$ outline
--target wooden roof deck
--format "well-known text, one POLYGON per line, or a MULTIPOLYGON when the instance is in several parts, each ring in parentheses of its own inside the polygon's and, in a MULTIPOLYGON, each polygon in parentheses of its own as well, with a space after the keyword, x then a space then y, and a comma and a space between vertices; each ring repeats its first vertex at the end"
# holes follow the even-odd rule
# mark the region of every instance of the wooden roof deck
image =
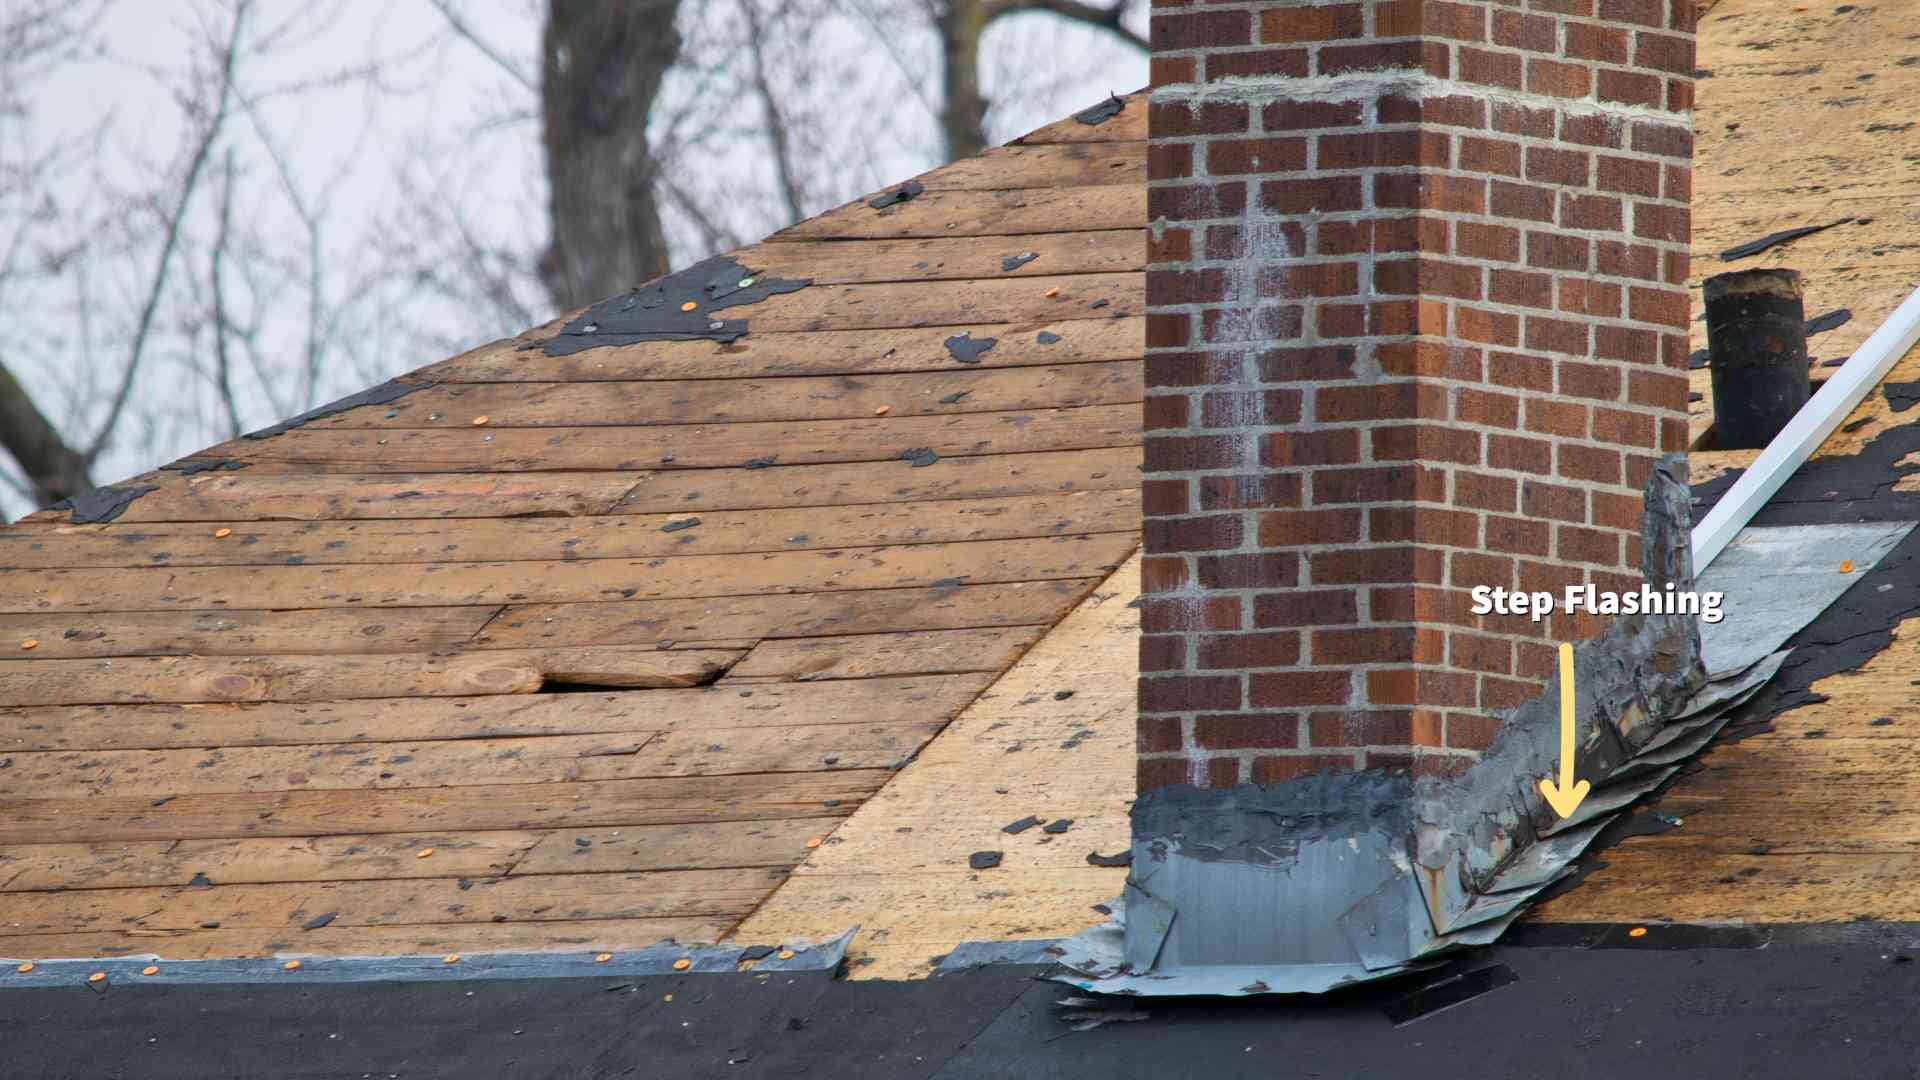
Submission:
POLYGON ((1095 127, 1070 120, 921 178, 926 194, 884 211, 854 202, 733 255, 754 271, 813 280, 809 287, 725 312, 751 326, 737 343, 658 342, 550 356, 536 346, 559 322, 402 377, 423 389, 261 439, 235 439, 187 461, 245 466, 134 478, 155 486, 109 524, 72 524, 66 512, 42 512, 0 533, 0 956, 36 958, 156 953, 168 958, 622 947, 719 937, 1137 546, 1144 239, 1144 102, 1095 127), (942 342, 962 330, 999 341, 974 363, 959 362, 942 342))

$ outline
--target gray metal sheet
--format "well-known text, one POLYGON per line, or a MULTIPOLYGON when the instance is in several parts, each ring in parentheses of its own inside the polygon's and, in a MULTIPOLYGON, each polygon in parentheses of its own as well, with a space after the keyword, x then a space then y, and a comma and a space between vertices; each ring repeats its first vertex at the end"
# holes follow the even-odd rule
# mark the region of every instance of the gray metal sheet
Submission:
POLYGON ((1776 650, 1866 574, 1914 528, 1914 522, 1865 522, 1844 524, 1748 528, 1741 531, 1696 582, 1697 591, 1723 593, 1722 622, 1701 624, 1702 655, 1711 675, 1747 668, 1776 650), (1843 574, 1838 567, 1851 561, 1852 571, 1843 574))

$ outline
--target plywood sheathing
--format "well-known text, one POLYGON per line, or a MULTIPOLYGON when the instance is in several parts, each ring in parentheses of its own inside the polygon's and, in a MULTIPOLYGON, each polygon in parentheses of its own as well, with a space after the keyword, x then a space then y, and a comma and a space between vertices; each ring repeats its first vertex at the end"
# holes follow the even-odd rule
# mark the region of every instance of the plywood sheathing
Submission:
POLYGON ((404 376, 405 396, 320 417, 271 438, 233 440, 133 482, 154 487, 106 525, 42 511, 0 535, 0 955, 25 959, 155 952, 170 957, 616 949, 721 937, 993 680, 1127 557, 1137 543, 1144 236, 1144 99, 1107 124, 1057 129, 921 177, 927 195, 887 212, 856 203, 734 254, 743 265, 814 284, 725 314, 750 324, 740 340, 656 342, 546 356, 553 323, 404 376), (965 359, 944 343, 960 334, 995 346, 965 359))
POLYGON ((1066 937, 1105 919, 1091 908, 1118 895, 1127 871, 1089 866, 1088 853, 1122 853, 1130 843, 1127 809, 1133 796, 1135 691, 1137 660, 1139 561, 1136 556, 1104 582, 926 748, 909 767, 834 830, 733 935, 741 942, 833 935, 860 926, 847 955, 855 978, 914 978, 929 974, 936 960, 964 940, 1066 937), (1068 831, 1052 836, 1037 825, 1010 836, 1002 827, 1030 816, 1049 822, 1072 818, 1068 831), (991 849, 1004 853, 999 867, 972 871, 968 856, 991 849))
MULTIPOLYGON (((1691 286, 1699 315, 1699 288, 1706 277, 1733 270, 1770 266, 1792 267, 1803 272, 1808 318, 1842 307, 1853 311, 1852 322, 1808 340, 1812 357, 1843 360, 1855 349, 1920 282, 1920 47, 1920 3, 1910 0, 1858 5, 1795 5, 1774 0, 1723 0, 1700 18, 1696 65, 1708 74, 1697 85, 1691 286), (1833 227, 1749 258, 1722 262, 1719 252, 1778 231, 1850 218, 1872 220, 1833 227)), ((1692 389, 1704 396, 1691 408, 1696 438, 1711 424, 1711 395, 1708 371, 1692 372, 1692 389)), ((1694 321, 1691 348, 1706 348, 1705 324, 1694 321)))

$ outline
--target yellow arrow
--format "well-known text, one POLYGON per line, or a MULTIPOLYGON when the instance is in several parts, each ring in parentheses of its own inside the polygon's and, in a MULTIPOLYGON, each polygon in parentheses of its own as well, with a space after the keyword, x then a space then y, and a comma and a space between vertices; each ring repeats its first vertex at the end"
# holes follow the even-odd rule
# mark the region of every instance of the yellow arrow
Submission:
POLYGON ((1575 699, 1573 645, 1563 643, 1559 649, 1560 689, 1560 758, 1558 784, 1552 777, 1542 778, 1539 786, 1547 801, 1562 819, 1571 816, 1590 791, 1591 785, 1587 780, 1574 781, 1575 733, 1576 706, 1575 699))

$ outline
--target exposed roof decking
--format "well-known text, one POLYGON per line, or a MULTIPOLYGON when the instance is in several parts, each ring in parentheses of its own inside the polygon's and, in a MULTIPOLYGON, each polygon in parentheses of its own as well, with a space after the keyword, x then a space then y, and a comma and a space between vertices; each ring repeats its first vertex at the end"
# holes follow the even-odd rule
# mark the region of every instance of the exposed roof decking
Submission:
POLYGON ((558 323, 403 376, 426 390, 203 451, 188 461, 245 463, 190 475, 160 470, 128 482, 157 485, 110 524, 76 524, 46 511, 0 533, 0 891, 0 955, 32 958, 154 952, 169 957, 616 948, 719 937, 762 901, 796 863, 1136 547, 1144 230, 1113 225, 1143 219, 1144 107, 1138 99, 1105 125, 1061 127, 920 178, 927 194, 887 211, 855 203, 734 255, 747 267, 815 284, 734 310, 751 328, 737 343, 660 342, 548 356, 537 345, 558 323), (999 343, 967 364, 943 344, 960 332, 999 343))

